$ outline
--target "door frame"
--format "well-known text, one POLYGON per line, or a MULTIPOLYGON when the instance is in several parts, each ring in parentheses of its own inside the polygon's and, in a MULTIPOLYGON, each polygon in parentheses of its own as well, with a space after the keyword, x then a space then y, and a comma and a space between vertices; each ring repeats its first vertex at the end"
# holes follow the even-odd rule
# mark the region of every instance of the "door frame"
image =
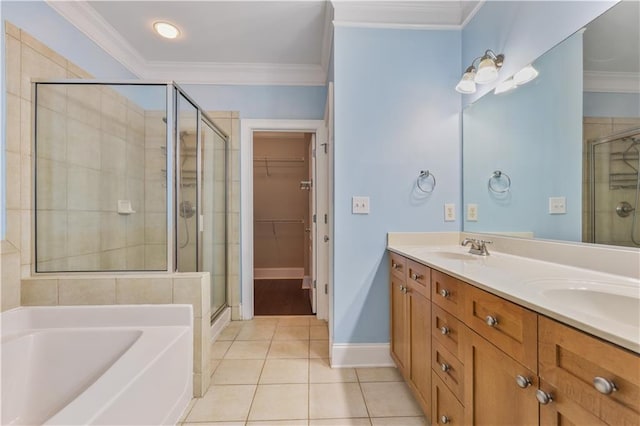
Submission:
MULTIPOLYGON (((240 163, 240 200, 241 204, 240 211, 241 255, 241 314, 243 320, 253 319, 254 313, 254 268, 253 213, 253 133, 262 131, 295 132, 316 133, 316 144, 327 142, 327 130, 324 120, 279 120, 257 119, 242 119, 240 122, 241 130, 240 163)), ((318 297, 317 302, 318 306, 317 315, 319 319, 329 319, 329 297, 322 291, 317 291, 318 297)), ((329 175, 322 177, 329 184, 329 175)), ((330 280, 329 271, 326 271, 326 275, 330 280)), ((327 206, 328 212, 332 206, 327 206)))

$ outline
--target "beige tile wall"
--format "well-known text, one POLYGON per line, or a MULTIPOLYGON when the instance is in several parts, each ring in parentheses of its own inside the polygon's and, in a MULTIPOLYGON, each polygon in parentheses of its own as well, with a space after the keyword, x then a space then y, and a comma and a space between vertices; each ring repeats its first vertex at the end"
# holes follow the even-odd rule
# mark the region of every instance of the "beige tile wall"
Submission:
MULTIPOLYGON (((210 376, 209 372, 210 330, 210 277, 208 272, 203 273, 116 275, 104 274, 99 277, 66 275, 56 276, 41 276, 22 280, 22 293, 16 297, 23 306, 35 306, 125 304, 192 304, 194 313, 194 397, 201 397, 209 386, 210 376)), ((5 297, 15 298, 15 295, 5 295, 3 290, 3 307, 5 302, 5 297)))
MULTIPOLYGON (((615 151, 620 152, 628 147, 628 142, 612 142, 614 143, 601 145, 596 152, 595 184, 596 198, 596 231, 595 242, 603 244, 624 245, 633 246, 631 239, 631 225, 632 215, 622 219, 615 212, 616 205, 621 201, 627 201, 633 205, 635 198, 635 189, 610 189, 609 172, 621 172, 627 166, 610 162, 610 154, 615 151)), ((583 241, 592 241, 592 234, 591 223, 594 213, 590 208, 590 201, 591 195, 589 182, 590 178, 590 159, 588 153, 588 141, 640 126, 640 118, 590 117, 585 117, 583 123, 583 241)), ((640 229, 635 237, 640 240, 640 229)))

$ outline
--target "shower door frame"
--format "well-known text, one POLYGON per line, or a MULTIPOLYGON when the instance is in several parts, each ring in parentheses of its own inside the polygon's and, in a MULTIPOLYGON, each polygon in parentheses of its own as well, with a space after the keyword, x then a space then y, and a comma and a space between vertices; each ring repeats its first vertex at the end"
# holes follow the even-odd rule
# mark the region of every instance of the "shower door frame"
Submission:
POLYGON ((589 207, 591 215, 590 220, 591 239, 590 243, 596 243, 596 209, 595 172, 596 168, 595 165, 596 147, 605 144, 636 135, 640 135, 640 127, 632 128, 588 141, 589 175, 589 207))

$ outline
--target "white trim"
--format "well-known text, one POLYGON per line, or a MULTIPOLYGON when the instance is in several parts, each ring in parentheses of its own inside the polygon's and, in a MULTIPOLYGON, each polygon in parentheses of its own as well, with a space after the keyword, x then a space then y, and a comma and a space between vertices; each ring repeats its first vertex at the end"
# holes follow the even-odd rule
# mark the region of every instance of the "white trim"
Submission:
POLYGON ((331 368, 361 367, 395 367, 395 364, 390 355, 390 343, 374 344, 342 344, 336 343, 331 346, 331 368))
POLYGON ((65 1, 45 0, 48 5, 83 33, 91 40, 135 75, 141 78, 147 78, 146 62, 139 52, 123 37, 93 8, 85 1, 65 1))
MULTIPOLYGON (((480 0, 476 5, 464 19, 460 26, 463 28, 469 23, 482 7, 487 0, 480 0)), ((464 10, 463 12, 463 17, 464 15, 464 10)))
POLYGON ((240 225, 241 239, 241 277, 242 299, 242 319, 247 320, 252 319, 254 315, 253 283, 254 275, 253 250, 253 135, 254 131, 290 131, 315 133, 317 138, 324 140, 326 131, 323 120, 275 120, 253 119, 244 119, 240 121, 241 129, 240 169, 241 175, 241 204, 240 213, 241 221, 240 225))
POLYGON ((583 80, 584 92, 625 93, 640 93, 640 73, 624 72, 607 72, 585 71, 583 80))
POLYGON ((321 68, 324 73, 325 77, 325 84, 328 74, 328 69, 330 62, 331 51, 332 47, 333 35, 333 6, 331 2, 326 2, 325 17, 322 45, 321 56, 321 68))
POLYGON ((267 279, 303 279, 304 275, 304 268, 299 268, 294 267, 290 268, 254 268, 254 280, 267 279))
POLYGON ((211 325, 210 330, 210 336, 211 342, 215 341, 218 337, 224 328, 230 323, 231 319, 231 308, 227 307, 216 319, 211 325))
POLYGON ((352 21, 334 21, 333 23, 334 27, 360 28, 383 29, 419 30, 460 30, 462 26, 458 25, 432 24, 410 24, 388 23, 372 23, 352 21))

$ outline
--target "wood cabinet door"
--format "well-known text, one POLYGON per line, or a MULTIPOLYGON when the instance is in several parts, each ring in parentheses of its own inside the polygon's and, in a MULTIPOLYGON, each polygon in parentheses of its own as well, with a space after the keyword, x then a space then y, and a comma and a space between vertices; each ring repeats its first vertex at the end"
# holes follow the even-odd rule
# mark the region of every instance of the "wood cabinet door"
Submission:
POLYGON ((464 328, 461 342, 464 354, 464 391, 465 424, 478 426, 485 425, 493 426, 500 425, 526 425, 537 426, 539 421, 538 410, 539 405, 536 396, 538 378, 535 374, 508 356, 489 342, 468 328, 464 328), (530 385, 524 388, 519 387, 516 380, 519 375, 529 379, 530 385))
POLYGON ((430 331, 431 313, 431 303, 424 295, 418 292, 410 285, 408 295, 408 299, 410 315, 410 384, 416 394, 419 403, 428 419, 430 418, 431 410, 430 404, 431 400, 431 364, 430 360, 431 352, 431 335, 430 331))
POLYGON ((391 275, 390 283, 391 317, 391 354, 398 368, 405 379, 409 379, 409 349, 410 344, 408 299, 404 289, 406 284, 402 280, 398 280, 394 275, 391 275))
POLYGON ((546 426, 603 426, 607 424, 601 420, 572 400, 557 392, 556 388, 540 379, 540 389, 551 396, 554 399, 545 405, 540 405, 540 426, 546 426))

